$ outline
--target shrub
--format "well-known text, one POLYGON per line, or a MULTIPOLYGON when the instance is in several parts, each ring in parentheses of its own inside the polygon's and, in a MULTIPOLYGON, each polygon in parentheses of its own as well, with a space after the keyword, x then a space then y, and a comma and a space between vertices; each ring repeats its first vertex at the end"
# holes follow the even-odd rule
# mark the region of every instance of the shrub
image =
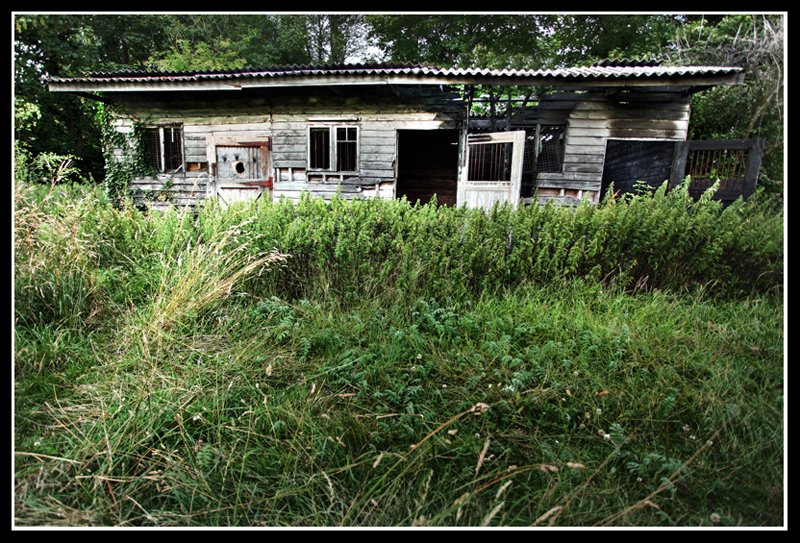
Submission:
POLYGON ((782 212, 757 194, 747 203, 740 201, 724 209, 708 196, 694 202, 683 187, 669 192, 664 187, 625 198, 608 197, 600 206, 583 203, 576 208, 497 205, 489 211, 411 204, 404 200, 367 199, 348 202, 335 197, 330 203, 305 195, 297 202, 263 202, 228 210, 227 220, 205 211, 201 218, 203 225, 248 216, 252 218, 240 233, 263 251, 276 246, 281 253, 291 255, 284 270, 270 278, 273 282, 261 295, 300 298, 315 293, 343 296, 372 292, 401 292, 414 297, 447 296, 510 288, 524 282, 546 284, 578 278, 599 285, 614 283, 629 288, 679 288, 710 284, 727 291, 764 290, 782 284, 783 249, 782 212))

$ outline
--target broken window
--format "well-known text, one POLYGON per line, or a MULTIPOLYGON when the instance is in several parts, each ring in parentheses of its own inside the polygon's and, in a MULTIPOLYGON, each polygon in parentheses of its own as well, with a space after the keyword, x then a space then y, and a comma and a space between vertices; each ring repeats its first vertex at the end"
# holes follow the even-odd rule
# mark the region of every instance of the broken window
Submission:
POLYGON ((159 172, 173 172, 179 169, 183 164, 182 141, 182 129, 178 126, 165 126, 145 129, 144 146, 144 150, 147 162, 147 166, 159 172))
POLYGON ((537 125, 535 129, 530 129, 527 134, 526 143, 524 171, 531 172, 538 172, 557 173, 562 172, 564 157, 566 126, 562 125, 537 125))
POLYGON ((326 170, 342 172, 350 172, 357 171, 358 167, 357 157, 358 153, 358 130, 357 126, 341 125, 314 127, 309 127, 309 169, 316 170, 326 170))

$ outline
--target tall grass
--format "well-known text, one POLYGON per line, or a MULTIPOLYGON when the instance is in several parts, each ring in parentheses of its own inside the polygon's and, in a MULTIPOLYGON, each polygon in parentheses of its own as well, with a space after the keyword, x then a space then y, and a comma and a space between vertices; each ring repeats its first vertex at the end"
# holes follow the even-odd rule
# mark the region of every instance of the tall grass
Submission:
POLYGON ((185 247, 171 247, 162 254, 163 259, 160 263, 157 286, 150 298, 150 303, 134 318, 144 326, 138 332, 143 342, 149 342, 157 347, 170 338, 173 332, 182 335, 191 329, 196 319, 206 314, 227 298, 238 294, 238 287, 248 276, 261 274, 266 270, 285 261, 286 257, 273 249, 267 254, 253 256, 248 253, 246 244, 241 243, 234 237, 245 224, 240 224, 229 228, 207 240, 188 240, 185 247))
POLYGON ((579 209, 497 207, 489 213, 380 200, 269 202, 218 209, 211 203, 196 216, 177 211, 155 216, 107 205, 99 192, 66 195, 18 191, 15 222, 15 524, 19 526, 780 526, 784 525, 782 213, 759 199, 722 210, 712 202, 691 203, 680 194, 656 193, 579 209))

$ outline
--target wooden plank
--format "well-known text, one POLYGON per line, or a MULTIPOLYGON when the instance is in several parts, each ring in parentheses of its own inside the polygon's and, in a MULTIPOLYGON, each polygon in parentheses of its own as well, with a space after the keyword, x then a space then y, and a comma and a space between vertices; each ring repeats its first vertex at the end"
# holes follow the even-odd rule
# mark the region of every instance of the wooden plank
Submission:
MULTIPOLYGON (((635 130, 644 133, 651 131, 655 134, 659 132, 671 131, 684 132, 688 129, 688 121, 683 121, 656 119, 596 119, 596 120, 577 122, 573 121, 569 126, 569 135, 574 136, 583 136, 587 135, 609 137, 608 134, 614 131, 621 130, 635 130)), ((651 138, 658 137, 652 134, 651 138)))
POLYGON ((617 119, 621 120, 626 119, 662 120, 685 121, 689 120, 690 114, 687 110, 675 111, 653 110, 621 110, 595 108, 582 110, 578 109, 570 111, 570 120, 577 119, 595 120, 598 119, 617 119))
POLYGON ((273 186, 273 191, 282 193, 295 191, 296 192, 308 191, 323 192, 334 192, 338 191, 352 193, 362 191, 358 187, 340 183, 326 183, 304 182, 276 182, 273 186))
POLYGON ((560 173, 539 173, 533 185, 537 187, 552 187, 568 189, 587 190, 599 190, 602 180, 602 175, 597 173, 577 172, 564 172, 560 173))
POLYGON ((563 173, 579 172, 586 173, 595 173, 602 174, 603 170, 603 164, 591 163, 564 163, 563 173))
POLYGON ((742 190, 742 194, 745 199, 752 195, 755 191, 758 176, 763 155, 763 150, 765 139, 758 139, 753 142, 753 146, 748 153, 748 159, 745 176, 745 181, 742 190))
POLYGON ((299 159, 285 158, 281 158, 273 156, 273 166, 277 168, 293 168, 302 169, 306 168, 307 164, 305 156, 299 159))
POLYGON ((695 150, 738 150, 757 149, 763 145, 763 140, 755 139, 732 139, 730 140, 693 140, 688 142, 688 148, 690 151, 695 150))
POLYGON ((603 154, 579 154, 573 152, 565 154, 564 161, 565 165, 569 163, 577 163, 604 164, 604 158, 603 154))

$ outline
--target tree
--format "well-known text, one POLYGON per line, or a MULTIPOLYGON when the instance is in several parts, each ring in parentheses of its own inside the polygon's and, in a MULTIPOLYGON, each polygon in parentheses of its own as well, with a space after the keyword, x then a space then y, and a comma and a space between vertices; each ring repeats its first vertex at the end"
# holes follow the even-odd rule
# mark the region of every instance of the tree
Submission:
POLYGON ((157 59, 150 57, 148 65, 164 71, 196 71, 217 70, 242 67, 246 64, 242 58, 238 57, 236 52, 230 49, 230 42, 223 40, 218 42, 213 46, 201 41, 194 45, 184 39, 178 39, 174 49, 161 58, 157 59))
POLYGON ((562 66, 572 66, 589 64, 607 58, 651 58, 660 56, 664 48, 668 46, 675 34, 676 29, 687 19, 681 15, 609 15, 590 14, 586 15, 567 15, 555 17, 550 20, 553 35, 559 46, 559 59, 562 66))
POLYGON ((162 18, 167 38, 165 47, 150 59, 154 67, 171 70, 194 70, 299 64, 343 63, 354 55, 365 56, 366 44, 366 24, 362 15, 341 14, 321 15, 167 15, 162 18))
POLYGON ((54 153, 60 155, 76 155, 79 159, 78 164, 84 176, 102 180, 103 167, 99 128, 93 123, 95 103, 75 96, 47 92, 44 80, 45 76, 79 76, 85 71, 99 68, 98 59, 104 51, 111 52, 115 48, 103 46, 103 41, 90 26, 95 16, 21 14, 14 17, 14 54, 15 70, 14 85, 15 101, 21 110, 35 108, 40 114, 38 122, 26 125, 15 134, 22 147, 33 157, 43 153, 54 153))
POLYGON ((501 68, 533 68, 550 67, 553 57, 553 41, 546 28, 551 18, 547 16, 529 15, 505 15, 438 14, 434 15, 368 15, 365 21, 371 25, 371 35, 391 60, 402 62, 424 62, 446 68, 453 67, 471 68, 476 67, 501 68))
POLYGON ((668 50, 668 59, 672 64, 692 65, 736 66, 744 69, 745 81, 743 86, 717 87, 693 96, 689 139, 731 139, 764 138, 766 142, 762 162, 762 180, 783 181, 784 114, 784 17, 780 15, 742 15, 726 16, 709 24, 703 17, 681 25, 668 50))
MULTIPOLYGON (((305 41, 306 62, 312 64, 341 64, 353 58, 365 59, 369 56, 366 51, 368 41, 366 21, 364 15, 352 14, 335 14, 327 15, 316 14, 312 15, 288 15, 280 16, 280 21, 284 28, 293 29, 300 32, 301 39, 305 41)), ((294 36, 289 34, 290 39, 294 36)))

